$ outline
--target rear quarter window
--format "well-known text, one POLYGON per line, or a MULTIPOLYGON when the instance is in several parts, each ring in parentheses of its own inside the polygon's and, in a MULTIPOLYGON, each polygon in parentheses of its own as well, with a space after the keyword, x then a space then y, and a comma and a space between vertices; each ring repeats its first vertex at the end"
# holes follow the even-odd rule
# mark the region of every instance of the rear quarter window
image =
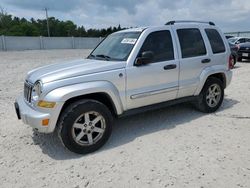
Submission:
POLYGON ((214 54, 221 53, 225 52, 225 46, 223 41, 219 33, 216 29, 205 29, 205 31, 209 40, 212 50, 214 54))

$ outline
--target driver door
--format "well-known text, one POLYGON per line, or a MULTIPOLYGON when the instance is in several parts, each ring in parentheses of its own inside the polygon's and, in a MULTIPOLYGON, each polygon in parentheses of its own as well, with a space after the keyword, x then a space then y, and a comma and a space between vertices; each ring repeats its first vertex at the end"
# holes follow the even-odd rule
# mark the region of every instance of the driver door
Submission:
POLYGON ((160 31, 156 31, 149 33, 141 47, 141 48, 137 57, 141 56, 143 52, 147 52, 149 51, 153 52, 154 56, 153 60, 149 63, 144 65, 137 66, 135 65, 127 68, 127 109, 131 109, 175 99, 177 95, 178 89, 178 83, 179 63, 177 57, 175 53, 176 49, 170 30, 162 30, 160 31))

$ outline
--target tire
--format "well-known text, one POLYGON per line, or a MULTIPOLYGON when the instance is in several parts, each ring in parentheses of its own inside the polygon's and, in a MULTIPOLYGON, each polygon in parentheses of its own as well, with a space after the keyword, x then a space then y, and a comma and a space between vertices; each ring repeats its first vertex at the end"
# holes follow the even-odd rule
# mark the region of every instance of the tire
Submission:
POLYGON ((219 79, 212 77, 206 81, 206 82, 202 90, 199 95, 197 100, 195 104, 197 109, 202 112, 207 113, 211 113, 216 111, 221 105, 223 101, 224 97, 224 89, 223 84, 219 79))
POLYGON ((233 62, 232 63, 234 69, 236 62, 237 64, 237 59, 234 55, 233 60, 233 62))
POLYGON ((112 131, 113 121, 113 117, 111 113, 107 107, 103 104, 97 101, 93 100, 80 100, 70 105, 64 110, 58 123, 58 135, 64 146, 69 150, 75 153, 81 154, 85 154, 93 152, 100 148, 106 143, 110 136, 112 131))

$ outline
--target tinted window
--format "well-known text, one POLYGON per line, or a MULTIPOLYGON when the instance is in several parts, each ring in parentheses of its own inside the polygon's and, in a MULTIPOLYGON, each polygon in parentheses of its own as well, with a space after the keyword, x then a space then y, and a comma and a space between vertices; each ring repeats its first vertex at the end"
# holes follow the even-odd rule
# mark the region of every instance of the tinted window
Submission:
POLYGON ((238 40, 240 44, 241 43, 245 43, 245 38, 240 39, 238 40))
POLYGON ((179 38, 182 54, 182 58, 186 58, 190 57, 201 56, 206 54, 206 50, 205 45, 200 32, 199 29, 178 29, 177 32, 179 38))
POLYGON ((172 60, 174 59, 174 53, 172 40, 171 36, 170 31, 158 31, 150 34, 148 36, 144 42, 144 43, 140 51, 139 56, 143 53, 142 52, 148 51, 152 51, 154 54, 154 58, 153 62, 159 62, 163 61, 172 60))
POLYGON ((210 44, 212 48, 212 50, 214 54, 219 53, 225 52, 225 46, 223 41, 220 35, 217 30, 213 29, 205 29, 205 31, 207 35, 210 42, 210 44))

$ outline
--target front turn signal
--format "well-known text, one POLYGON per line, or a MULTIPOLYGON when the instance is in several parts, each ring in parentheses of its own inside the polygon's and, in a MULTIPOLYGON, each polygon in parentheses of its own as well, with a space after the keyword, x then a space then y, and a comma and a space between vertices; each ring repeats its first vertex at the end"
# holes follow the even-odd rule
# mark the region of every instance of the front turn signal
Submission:
POLYGON ((42 126, 48 126, 49 124, 49 119, 43 119, 42 122, 42 126))
POLYGON ((41 101, 38 102, 38 106, 40 107, 47 108, 55 108, 53 107, 57 104, 54 102, 50 102, 41 100, 41 101))

